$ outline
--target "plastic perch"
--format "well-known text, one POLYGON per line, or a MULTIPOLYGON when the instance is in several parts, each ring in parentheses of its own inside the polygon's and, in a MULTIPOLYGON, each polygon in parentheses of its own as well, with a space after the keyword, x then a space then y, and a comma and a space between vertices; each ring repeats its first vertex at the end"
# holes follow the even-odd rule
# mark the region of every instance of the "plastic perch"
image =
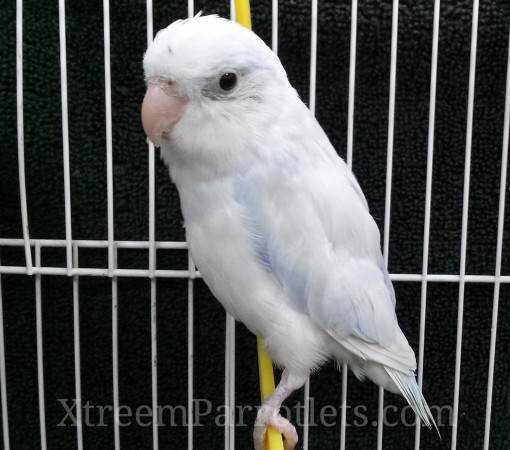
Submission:
MULTIPOLYGON (((275 384, 273 368, 273 364, 266 351, 265 352, 264 340, 259 335, 257 338, 258 361, 259 367, 259 379, 261 396, 261 400, 263 401, 275 390, 275 384)), ((280 433, 272 427, 268 427, 266 435, 266 450, 284 450, 282 437, 280 433)))

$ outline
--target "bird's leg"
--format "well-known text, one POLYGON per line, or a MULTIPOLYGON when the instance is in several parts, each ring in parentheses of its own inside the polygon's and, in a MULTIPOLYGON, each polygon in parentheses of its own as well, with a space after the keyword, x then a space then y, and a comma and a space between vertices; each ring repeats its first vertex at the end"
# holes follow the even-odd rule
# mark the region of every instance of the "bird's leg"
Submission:
POLYGON ((303 386, 306 381, 306 377, 289 374, 287 370, 284 370, 280 382, 271 396, 266 399, 261 406, 258 412, 253 433, 254 444, 255 450, 265 450, 265 440, 267 427, 270 426, 281 432, 284 438, 284 444, 285 450, 293 450, 298 442, 298 436, 295 427, 285 418, 280 415, 279 411, 283 401, 289 397, 293 392, 303 386))

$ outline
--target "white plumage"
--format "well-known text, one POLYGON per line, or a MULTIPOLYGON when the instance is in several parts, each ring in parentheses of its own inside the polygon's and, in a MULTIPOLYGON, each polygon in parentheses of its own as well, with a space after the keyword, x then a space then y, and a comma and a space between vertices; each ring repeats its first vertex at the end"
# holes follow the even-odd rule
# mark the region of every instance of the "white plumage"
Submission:
POLYGON ((347 363, 359 378, 366 376, 389 391, 401 393, 429 427, 433 419, 414 377, 415 355, 398 325, 395 310, 395 294, 382 260, 379 232, 355 177, 335 151, 319 124, 291 86, 277 56, 253 33, 232 22, 212 15, 176 22, 159 32, 144 58, 144 70, 149 87, 156 85, 174 101, 177 97, 185 107, 176 114, 170 106, 153 105, 149 99, 144 102, 144 124, 148 136, 158 144, 179 192, 191 254, 210 289, 227 310, 256 334, 263 336, 269 353, 278 365, 285 368, 285 374, 273 397, 261 411, 255 433, 256 448, 267 424, 279 425, 287 439, 287 448, 293 448, 293 434, 277 414, 282 401, 292 390, 301 386, 312 371, 331 358, 347 363), (236 82, 233 88, 223 89, 220 80, 225 73, 234 74, 236 82))

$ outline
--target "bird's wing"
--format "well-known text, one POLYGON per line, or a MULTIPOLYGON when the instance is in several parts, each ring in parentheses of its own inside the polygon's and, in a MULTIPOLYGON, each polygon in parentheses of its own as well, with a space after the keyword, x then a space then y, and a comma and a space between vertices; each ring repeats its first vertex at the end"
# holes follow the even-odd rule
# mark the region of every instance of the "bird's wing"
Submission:
POLYGON ((360 358, 375 361, 402 371, 413 371, 416 366, 415 356, 397 323, 394 291, 383 263, 378 228, 368 210, 365 199, 352 173, 339 157, 330 161, 311 164, 281 165, 254 167, 235 182, 236 199, 242 206, 244 223, 249 232, 255 256, 264 267, 272 273, 287 293, 291 306, 307 314, 324 330, 343 346, 360 358))

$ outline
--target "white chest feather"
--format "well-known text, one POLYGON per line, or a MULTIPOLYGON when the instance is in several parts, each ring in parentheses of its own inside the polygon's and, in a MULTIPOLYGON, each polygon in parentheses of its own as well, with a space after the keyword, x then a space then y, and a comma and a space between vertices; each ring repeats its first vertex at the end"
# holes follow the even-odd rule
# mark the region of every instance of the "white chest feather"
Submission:
POLYGON ((261 332, 261 324, 281 295, 281 288, 274 278, 260 263, 250 241, 250 237, 242 218, 242 208, 236 201, 232 191, 232 183, 227 179, 223 180, 179 188, 182 211, 185 219, 186 235, 192 256, 205 281, 226 310, 243 322, 255 333, 261 332))

